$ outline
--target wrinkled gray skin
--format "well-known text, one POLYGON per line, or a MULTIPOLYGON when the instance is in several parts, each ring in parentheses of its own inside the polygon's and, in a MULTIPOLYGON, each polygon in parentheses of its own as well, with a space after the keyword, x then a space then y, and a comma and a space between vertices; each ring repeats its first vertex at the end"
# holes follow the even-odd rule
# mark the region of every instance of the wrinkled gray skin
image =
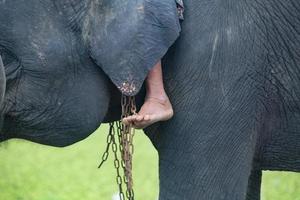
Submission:
MULTIPOLYGON (((145 130, 159 152, 160 180, 160 200, 243 200, 259 200, 261 174, 261 170, 277 170, 300 171, 300 2, 296 0, 268 0, 264 1, 248 0, 237 1, 227 0, 186 0, 185 20, 181 25, 181 36, 169 50, 163 60, 165 87, 174 107, 175 115, 171 120, 151 126, 145 130)), ((79 29, 64 30, 63 19, 46 4, 40 15, 46 15, 48 9, 51 14, 40 19, 43 23, 51 16, 59 28, 55 29, 50 25, 45 25, 42 33, 40 27, 35 29, 29 25, 32 19, 24 24, 23 19, 34 14, 21 8, 11 26, 6 27, 0 24, 0 48, 5 70, 6 77, 0 76, 0 82, 6 79, 5 99, 1 110, 5 118, 1 133, 2 140, 14 137, 22 138, 54 146, 66 146, 87 137, 103 120, 108 121, 118 118, 120 113, 119 104, 120 94, 100 68, 101 62, 93 52, 101 52, 102 46, 93 47, 85 43, 85 39, 78 39, 76 34, 79 29)), ((0 6, 0 20, 9 18, 1 10, 8 1, 1 1, 0 6)), ((137 99, 142 101, 145 90, 141 90, 137 99)), ((146 70, 136 76, 145 77, 146 70)), ((80 15, 71 19, 80 21, 80 15)), ((0 92, 4 94, 4 88, 0 87, 0 92)), ((103 64, 102 68, 110 75, 103 64)), ((157 22, 153 17, 153 25, 157 22)), ((154 37, 162 37, 160 33, 154 37)), ((160 55, 162 50, 153 59, 160 55)))
MULTIPOLYGON (((130 94, 135 94, 139 90, 148 71, 165 53, 178 36, 180 28, 177 16, 176 4, 174 0, 145 0, 128 1, 120 0, 63 0, 47 0, 43 1, 35 0, 11 0, 7 1, 0 1, 0 51, 4 64, 7 86, 5 94, 5 100, 2 104, 1 112, 4 117, 0 138, 5 139, 14 137, 28 139, 35 142, 56 146, 66 146, 85 138, 97 128, 103 120, 108 110, 112 84, 102 70, 106 72, 111 80, 119 87, 124 83, 128 84, 132 90, 130 94)), ((5 88, 0 89, 2 96, 5 88)), ((4 73, 1 66, 0 75, 4 73)))

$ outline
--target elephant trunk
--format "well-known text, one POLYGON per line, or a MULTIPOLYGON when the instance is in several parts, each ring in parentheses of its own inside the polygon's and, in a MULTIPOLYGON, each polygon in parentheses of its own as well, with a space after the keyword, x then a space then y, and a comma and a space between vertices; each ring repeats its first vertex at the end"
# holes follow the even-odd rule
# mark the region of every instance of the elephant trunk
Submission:
POLYGON ((4 99, 5 92, 6 86, 6 80, 5 71, 1 56, 0 57, 0 131, 2 127, 3 115, 2 117, 3 113, 3 104, 2 106, 4 99))

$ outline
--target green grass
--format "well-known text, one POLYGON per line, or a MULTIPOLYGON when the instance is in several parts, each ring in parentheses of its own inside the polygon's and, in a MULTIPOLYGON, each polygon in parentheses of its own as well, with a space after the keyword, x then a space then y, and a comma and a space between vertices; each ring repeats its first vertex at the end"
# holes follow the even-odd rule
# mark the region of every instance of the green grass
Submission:
POLYGON ((261 194, 262 200, 300 200, 300 173, 282 172, 269 172, 269 171, 263 173, 262 196, 261 194))
MULTIPOLYGON (((105 148, 107 126, 102 126, 99 130, 83 141, 66 148, 56 148, 35 144, 27 141, 17 140, 12 140, 3 144, 0 148, 0 200, 106 200, 111 200, 113 194, 117 193, 118 189, 115 180, 115 172, 111 155, 108 162, 104 164, 103 168, 99 170, 97 169, 102 153, 105 148)), ((151 200, 156 200, 158 195, 158 156, 147 137, 142 132, 137 132, 135 138, 134 173, 134 185, 136 193, 136 199, 151 200)), ((266 172, 264 176, 262 191, 262 200, 300 200, 300 175, 293 173, 275 173, 266 172)))

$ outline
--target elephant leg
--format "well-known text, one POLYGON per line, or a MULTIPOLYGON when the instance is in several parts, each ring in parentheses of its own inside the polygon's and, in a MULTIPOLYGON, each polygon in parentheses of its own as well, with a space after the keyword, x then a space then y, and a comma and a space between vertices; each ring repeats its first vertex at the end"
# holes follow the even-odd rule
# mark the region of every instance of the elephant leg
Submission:
POLYGON ((260 170, 253 170, 249 178, 248 188, 247 192, 247 196, 246 200, 260 200, 261 186, 262 175, 262 171, 260 170))
POLYGON ((250 24, 243 23, 237 27, 234 22, 239 23, 240 17, 236 18, 234 16, 245 16, 245 9, 240 9, 239 4, 232 4, 234 11, 228 5, 228 10, 222 9, 220 0, 220 7, 199 1, 187 1, 185 20, 182 25, 182 33, 180 38, 168 52, 163 60, 164 78, 165 88, 173 105, 174 117, 169 121, 160 123, 159 128, 149 127, 146 131, 159 152, 160 200, 246 200, 247 190, 257 143, 257 137, 260 133, 260 125, 263 114, 265 71, 266 63, 260 62, 260 48, 253 43, 256 29, 250 24), (214 14, 209 15, 203 14, 203 16, 195 13, 207 13, 207 9, 214 14), (220 21, 230 16, 235 20, 220 21), (208 17, 203 22, 202 16, 208 17))
POLYGON ((253 159, 255 152, 256 141, 258 130, 257 122, 256 101, 252 99, 255 95, 251 88, 254 85, 247 80, 241 77, 238 82, 232 84, 226 96, 221 97, 219 91, 210 89, 211 85, 200 82, 188 87, 203 88, 203 93, 183 88, 189 91, 181 94, 171 95, 172 101, 174 106, 175 114, 171 120, 156 127, 146 129, 146 133, 150 136, 159 153, 160 181, 160 200, 217 200, 221 199, 226 200, 241 200, 246 199, 248 181, 252 168, 253 159), (206 92, 203 87, 208 87, 206 92))

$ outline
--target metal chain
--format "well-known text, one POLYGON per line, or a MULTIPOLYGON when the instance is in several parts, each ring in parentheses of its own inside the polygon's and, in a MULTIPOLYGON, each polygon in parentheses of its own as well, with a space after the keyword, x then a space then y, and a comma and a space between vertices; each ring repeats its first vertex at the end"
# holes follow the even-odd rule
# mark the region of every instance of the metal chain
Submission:
MULTIPOLYGON (((133 186, 132 173, 132 163, 133 145, 133 141, 134 129, 129 125, 121 124, 122 127, 121 132, 122 130, 121 139, 121 143, 123 148, 122 155, 122 159, 124 162, 124 181, 126 184, 127 188, 126 192, 126 196, 129 200, 133 200, 134 198, 133 186)), ((122 97, 122 108, 123 114, 122 112, 122 117, 126 117, 133 114, 136 114, 136 110, 135 99, 134 97, 128 97, 124 95, 122 97)))
POLYGON ((98 167, 99 169, 108 158, 110 145, 112 147, 112 151, 114 154, 114 166, 117 172, 116 181, 118 185, 119 189, 119 194, 120 200, 134 200, 134 195, 132 175, 132 157, 134 150, 133 139, 135 132, 131 125, 126 125, 121 122, 122 119, 130 115, 136 114, 136 110, 135 99, 134 97, 122 95, 121 103, 122 111, 121 120, 115 123, 113 122, 109 123, 109 133, 106 140, 107 144, 106 149, 102 156, 102 161, 98 167), (126 185, 126 192, 124 195, 123 188, 123 181, 126 185), (121 166, 123 170, 123 179, 120 172, 120 171, 121 166), (118 151, 121 156, 121 160, 119 160, 118 155, 118 151))

